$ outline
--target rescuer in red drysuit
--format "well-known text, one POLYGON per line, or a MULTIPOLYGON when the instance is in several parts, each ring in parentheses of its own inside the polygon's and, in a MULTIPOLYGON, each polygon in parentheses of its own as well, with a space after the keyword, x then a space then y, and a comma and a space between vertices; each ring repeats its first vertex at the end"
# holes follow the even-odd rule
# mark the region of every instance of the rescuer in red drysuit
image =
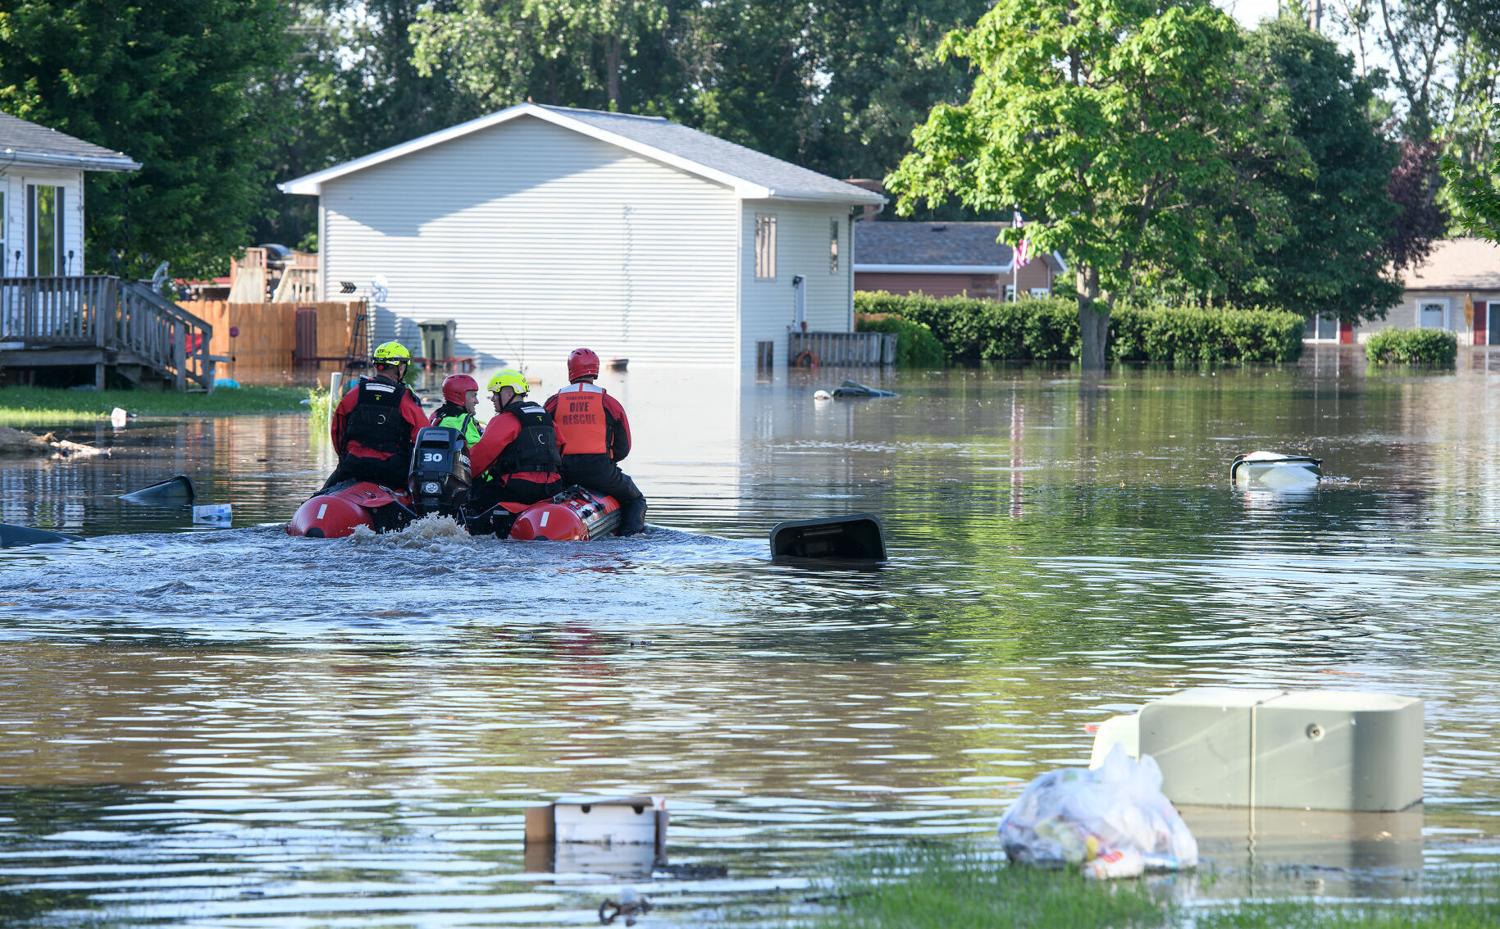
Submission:
POLYGON ((471 531, 478 533, 493 531, 502 536, 507 535, 515 514, 495 505, 502 503, 532 504, 552 497, 563 489, 559 471, 560 456, 551 418, 542 407, 526 398, 529 388, 524 376, 514 369, 503 369, 489 380, 488 388, 497 415, 486 425, 482 436, 469 454, 474 481, 470 511, 479 514, 468 522, 471 531))
POLYGON ((588 348, 578 348, 568 358, 569 385, 547 400, 545 408, 553 420, 562 457, 561 473, 565 484, 579 484, 594 492, 613 496, 621 505, 620 535, 632 535, 645 530, 646 501, 633 480, 618 468, 617 463, 627 457, 632 447, 628 418, 621 404, 595 383, 600 367, 599 357, 588 348))
POLYGON ((406 490, 411 458, 418 431, 429 424, 419 402, 402 381, 411 356, 408 350, 398 342, 386 342, 374 351, 374 377, 361 377, 357 385, 344 396, 333 413, 331 427, 332 444, 340 457, 339 464, 324 486, 324 491, 345 480, 367 480, 393 489, 406 490))

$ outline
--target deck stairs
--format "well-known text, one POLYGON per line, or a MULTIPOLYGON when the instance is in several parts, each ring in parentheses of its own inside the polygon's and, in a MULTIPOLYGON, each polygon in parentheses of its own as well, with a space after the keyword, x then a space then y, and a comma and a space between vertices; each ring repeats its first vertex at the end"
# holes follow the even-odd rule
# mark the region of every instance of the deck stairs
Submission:
POLYGON ((37 277, 0 277, 0 365, 11 382, 33 379, 40 369, 60 367, 93 367, 95 386, 101 389, 112 380, 144 386, 168 386, 180 389, 212 389, 216 357, 209 354, 213 327, 155 291, 149 284, 105 275, 37 277))

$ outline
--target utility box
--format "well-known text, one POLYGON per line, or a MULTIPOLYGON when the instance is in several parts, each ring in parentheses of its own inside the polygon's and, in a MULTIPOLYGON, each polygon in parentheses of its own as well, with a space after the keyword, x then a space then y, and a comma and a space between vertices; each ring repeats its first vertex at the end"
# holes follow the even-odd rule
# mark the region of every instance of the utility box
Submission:
POLYGON ((1222 806, 1277 807, 1315 810, 1400 811, 1422 800, 1423 702, 1414 698, 1360 692, 1255 690, 1197 687, 1148 704, 1138 715, 1138 752, 1155 758, 1163 773, 1163 790, 1174 803, 1222 806))

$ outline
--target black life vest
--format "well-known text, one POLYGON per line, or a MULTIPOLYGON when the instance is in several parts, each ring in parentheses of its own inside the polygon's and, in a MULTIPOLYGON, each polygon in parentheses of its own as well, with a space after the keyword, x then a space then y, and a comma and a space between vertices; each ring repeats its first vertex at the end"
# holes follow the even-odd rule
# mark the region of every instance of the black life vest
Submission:
POLYGON ((393 454, 412 451, 411 427, 402 416, 401 407, 408 390, 404 385, 396 384, 377 378, 360 378, 357 400, 346 421, 345 441, 357 441, 367 449, 393 454))
POLYGON ((503 412, 514 415, 520 422, 520 434, 505 448, 491 469, 495 474, 506 475, 524 472, 558 472, 561 461, 552 420, 541 405, 523 400, 513 402, 504 408, 503 412))

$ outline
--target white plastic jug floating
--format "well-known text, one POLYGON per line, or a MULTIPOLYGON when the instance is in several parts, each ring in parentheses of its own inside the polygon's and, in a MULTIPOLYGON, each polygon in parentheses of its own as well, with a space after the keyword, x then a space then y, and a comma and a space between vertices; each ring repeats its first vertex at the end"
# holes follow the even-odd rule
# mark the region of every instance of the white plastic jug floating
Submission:
POLYGON ((193 514, 192 518, 194 523, 227 524, 232 520, 232 504, 209 504, 193 506, 193 514))

